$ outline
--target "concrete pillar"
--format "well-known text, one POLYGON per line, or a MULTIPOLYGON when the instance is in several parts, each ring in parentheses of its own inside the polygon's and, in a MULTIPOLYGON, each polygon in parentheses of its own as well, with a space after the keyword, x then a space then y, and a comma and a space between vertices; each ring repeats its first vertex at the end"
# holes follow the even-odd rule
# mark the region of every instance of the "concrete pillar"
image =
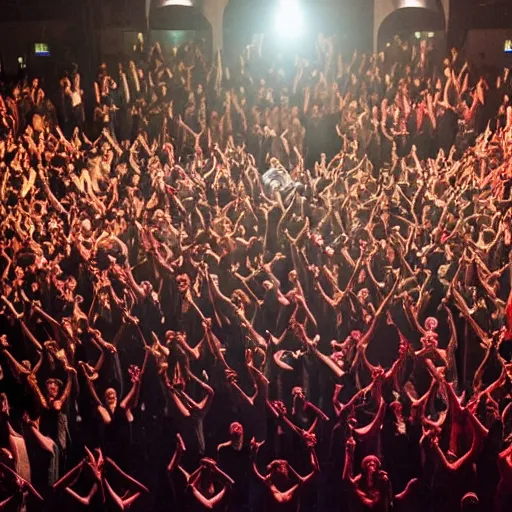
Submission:
MULTIPOLYGON (((432 0, 375 0, 374 5, 374 29, 373 33, 374 51, 377 52, 378 48, 378 35, 380 27, 384 20, 392 13, 396 10, 407 7, 419 7, 423 6, 427 8, 432 4, 432 0)), ((443 7, 445 18, 445 29, 448 30, 450 15, 450 0, 440 0, 443 7)))
POLYGON ((224 12, 229 0, 205 0, 203 7, 203 14, 210 24, 212 29, 212 44, 214 55, 218 50, 222 50, 223 46, 223 26, 224 12))

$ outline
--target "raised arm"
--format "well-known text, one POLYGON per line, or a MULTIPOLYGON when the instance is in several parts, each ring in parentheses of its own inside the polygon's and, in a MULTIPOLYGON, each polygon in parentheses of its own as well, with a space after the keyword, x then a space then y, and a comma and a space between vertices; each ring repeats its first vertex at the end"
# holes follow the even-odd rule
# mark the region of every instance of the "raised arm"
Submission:
POLYGON ((353 472, 354 454, 356 446, 356 442, 353 436, 347 439, 345 447, 345 461, 343 473, 342 477, 344 481, 348 482, 355 489, 355 482, 353 476, 353 472))
POLYGON ((257 456, 260 448, 264 443, 264 441, 260 442, 256 442, 255 438, 253 437, 250 444, 251 451, 252 467, 255 475, 261 482, 266 484, 267 480, 267 475, 263 475, 259 470, 257 466, 257 456))
POLYGON ((225 497, 227 492, 227 487, 225 486, 216 494, 212 497, 208 498, 201 492, 197 486, 198 481, 201 477, 201 474, 197 474, 193 480, 192 478, 189 484, 192 490, 193 495, 198 502, 207 510, 214 510, 222 501, 225 497))
POLYGON ((362 427, 354 430, 358 437, 361 438, 370 437, 377 434, 381 427, 383 422, 386 408, 386 404, 382 397, 380 398, 379 407, 377 412, 374 418, 370 424, 365 427, 362 427))
POLYGON ((43 498, 31 484, 6 465, 0 462, 0 466, 4 472, 12 477, 22 491, 28 491, 29 493, 40 501, 44 501, 43 498))
POLYGON ((39 341, 35 337, 22 319, 22 315, 17 312, 14 307, 10 301, 8 301, 6 297, 2 296, 1 299, 5 304, 12 312, 16 318, 20 320, 20 324, 24 333, 27 337, 29 341, 33 344, 37 351, 42 352, 43 348, 39 341))
POLYGON ((382 302, 377 310, 370 326, 368 330, 364 335, 360 342, 363 345, 367 345, 374 333, 378 322, 380 319, 385 309, 393 297, 400 280, 398 275, 394 284, 388 294, 382 302))
POLYGON ((192 400, 189 396, 184 393, 193 409, 203 417, 207 414, 213 400, 215 394, 213 388, 198 378, 189 370, 188 373, 189 377, 197 383, 205 392, 205 396, 200 402, 196 402, 192 400))
POLYGON ((49 437, 44 435, 40 432, 38 422, 33 421, 29 418, 28 413, 25 413, 23 419, 28 428, 30 433, 35 440, 39 447, 45 451, 52 454, 55 453, 55 442, 49 437))
POLYGON ((105 458, 105 463, 113 469, 124 479, 132 486, 133 486, 140 492, 149 492, 149 489, 144 485, 129 475, 120 468, 115 461, 108 457, 105 458))
POLYGON ((132 373, 132 386, 125 398, 121 401, 120 406, 126 413, 127 417, 129 421, 133 421, 132 408, 136 407, 140 391, 143 376, 145 372, 149 355, 149 350, 145 354, 143 365, 141 370, 135 369, 132 373))
POLYGON ((103 423, 107 425, 111 423, 112 419, 110 415, 98 396, 97 392, 94 385, 91 377, 88 373, 88 365, 82 361, 78 363, 82 370, 85 377, 87 383, 87 387, 94 402, 97 410, 103 423))
POLYGON ((291 465, 288 465, 289 470, 301 485, 305 485, 307 483, 318 473, 319 469, 319 465, 314 446, 309 446, 308 449, 310 457, 310 463, 312 468, 311 472, 304 476, 299 475, 291 465))

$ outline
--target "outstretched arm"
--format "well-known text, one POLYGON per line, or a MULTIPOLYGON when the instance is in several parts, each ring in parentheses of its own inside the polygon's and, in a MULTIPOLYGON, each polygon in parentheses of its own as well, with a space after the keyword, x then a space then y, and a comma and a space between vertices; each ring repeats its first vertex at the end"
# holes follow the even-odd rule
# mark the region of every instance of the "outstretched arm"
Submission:
MULTIPOLYGON (((72 384, 73 381, 70 375, 70 370, 67 373, 67 378, 63 393, 58 400, 54 400, 51 406, 57 411, 63 410, 62 409, 69 398, 70 394, 71 394, 72 384)), ((70 368, 74 373, 74 368, 70 368)))
POLYGON ((9 309, 13 312, 14 316, 20 320, 20 324, 24 333, 30 341, 34 346, 38 352, 42 352, 43 348, 42 346, 32 333, 28 328, 24 321, 21 319, 21 315, 16 311, 14 307, 10 301, 8 301, 6 297, 2 296, 1 299, 9 309))
MULTIPOLYGON (((256 385, 255 386, 254 393, 250 396, 240 387, 236 380, 237 376, 235 372, 227 368, 226 372, 226 376, 229 388, 235 394, 237 399, 239 400, 238 403, 240 403, 240 400, 247 403, 252 406, 254 406, 254 402, 258 394, 258 389, 256 385)), ((254 377, 250 374, 252 379, 255 385, 254 377)))
POLYGON ((226 485, 216 494, 212 497, 208 498, 201 492, 197 486, 198 481, 201 477, 201 473, 199 473, 194 477, 189 484, 192 490, 193 495, 199 502, 202 506, 208 510, 214 510, 222 501, 225 497, 228 489, 226 485))
POLYGON ((87 496, 82 496, 80 495, 75 491, 69 487, 65 488, 66 492, 70 495, 77 501, 81 504, 85 506, 90 506, 91 500, 98 490, 99 486, 96 483, 92 486, 91 490, 87 496))
POLYGON ((119 509, 119 510, 123 511, 128 509, 140 496, 142 492, 136 492, 133 494, 128 494, 128 497, 121 498, 113 489, 106 478, 104 482, 106 487, 107 491, 119 509))
POLYGON ((167 467, 168 474, 169 473, 173 472, 179 465, 181 458, 182 454, 186 451, 186 448, 182 437, 179 433, 176 436, 176 447, 172 457, 167 467))
POLYGON ((107 456, 104 461, 109 465, 123 478, 128 481, 128 483, 136 488, 140 492, 149 492, 148 488, 123 471, 117 464, 117 463, 107 456))
POLYGON ((206 415, 210 407, 213 400, 215 394, 213 388, 198 378, 190 370, 188 373, 189 377, 197 383, 206 393, 204 398, 200 402, 196 402, 192 400, 189 396, 185 394, 191 406, 202 416, 206 415))
POLYGON ((257 466, 257 456, 260 448, 264 441, 257 443, 253 437, 250 444, 251 450, 252 466, 255 476, 263 483, 267 483, 267 475, 263 475, 259 470, 257 466))
POLYGON ((358 437, 361 438, 370 437, 376 434, 381 427, 383 422, 386 408, 386 403, 381 397, 378 411, 371 423, 365 427, 362 427, 354 430, 358 437))
POLYGON ((304 476, 299 475, 291 465, 288 466, 291 472, 300 484, 303 485, 307 483, 316 475, 319 470, 319 465, 318 461, 314 447, 310 447, 309 450, 310 458, 310 462, 312 467, 312 471, 308 474, 304 476))
POLYGON ((99 398, 91 378, 87 372, 87 366, 84 362, 80 361, 79 365, 83 371, 87 383, 87 387, 92 398, 95 404, 101 419, 106 425, 111 423, 112 419, 106 408, 104 406, 99 398))
POLYGON ((44 501, 43 498, 29 482, 24 479, 14 471, 4 464, 0 462, 0 466, 4 472, 11 476, 14 480, 20 486, 20 490, 26 489, 35 497, 40 501, 44 501))
POLYGON ((306 408, 312 411, 315 415, 315 419, 313 423, 307 432, 312 435, 315 431, 319 421, 329 421, 329 417, 319 408, 315 405, 310 402, 306 402, 306 408))
POLYGON ((341 379, 345 374, 341 367, 330 357, 324 354, 314 345, 308 345, 308 352, 314 355, 317 359, 320 362, 332 372, 337 379, 341 379))
POLYGON ((54 491, 55 491, 63 487, 66 487, 72 484, 81 474, 87 461, 83 460, 69 471, 62 477, 56 482, 52 486, 54 491))
POLYGON ((352 436, 346 441, 345 452, 345 461, 343 475, 343 480, 350 483, 354 487, 353 471, 354 453, 356 445, 356 441, 352 436))
POLYGON ((444 453, 439 446, 437 439, 433 439, 433 447, 434 451, 438 456, 440 461, 444 468, 451 472, 456 472, 464 465, 468 462, 474 460, 480 448, 480 437, 474 436, 473 442, 471 447, 469 451, 464 455, 455 461, 453 462, 449 462, 446 457, 444 453))
POLYGON ((364 335, 360 342, 364 346, 369 342, 373 335, 375 331, 377 324, 381 317, 384 311, 393 297, 397 287, 400 281, 400 277, 398 276, 393 286, 377 310, 375 314, 371 325, 367 332, 364 335))
POLYGON ((457 307, 465 317, 469 324, 474 330, 477 335, 485 345, 489 345, 490 342, 485 332, 478 324, 473 318, 470 313, 469 309, 461 294, 453 287, 452 292, 457 307))
POLYGON ((147 351, 144 360, 142 368, 139 373, 133 375, 132 378, 133 383, 131 389, 121 403, 120 406, 126 413, 127 417, 129 421, 133 421, 133 416, 131 411, 136 405, 140 391, 143 376, 146 368, 149 355, 149 351, 147 351))
POLYGON ((39 446, 44 450, 49 453, 54 453, 56 445, 53 440, 49 437, 42 434, 39 429, 37 423, 33 421, 28 417, 28 413, 27 412, 23 419, 28 427, 31 434, 39 446))
MULTIPOLYGON (((2 343, 0 347, 0 352, 6 357, 8 364, 17 380, 21 381, 22 377, 27 377, 31 373, 26 367, 21 364, 14 358, 10 352, 7 347, 9 346, 7 342, 7 339, 4 335, 0 340, 2 343)), ((39 355, 39 359, 41 362, 42 358, 41 352, 39 355)), ((39 367, 39 363, 35 366, 39 367)), ((35 369, 32 373, 36 373, 35 369)))

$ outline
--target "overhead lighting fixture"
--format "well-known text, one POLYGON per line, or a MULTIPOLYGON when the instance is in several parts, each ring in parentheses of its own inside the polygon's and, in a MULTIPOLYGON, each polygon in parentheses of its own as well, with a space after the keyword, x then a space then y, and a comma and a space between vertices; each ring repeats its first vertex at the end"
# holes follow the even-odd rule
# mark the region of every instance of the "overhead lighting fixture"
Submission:
POLYGON ((280 37, 287 39, 295 39, 301 35, 304 31, 305 26, 303 13, 300 4, 299 0, 279 0, 278 8, 277 8, 275 20, 275 30, 280 37))
POLYGON ((158 6, 158 7, 179 6, 193 7, 194 5, 193 1, 191 0, 161 0, 156 2, 158 6))

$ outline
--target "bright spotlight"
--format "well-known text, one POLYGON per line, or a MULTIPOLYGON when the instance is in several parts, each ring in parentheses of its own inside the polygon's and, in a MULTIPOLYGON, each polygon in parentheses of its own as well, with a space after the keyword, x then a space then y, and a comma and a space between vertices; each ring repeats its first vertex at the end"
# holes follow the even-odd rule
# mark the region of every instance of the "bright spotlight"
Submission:
POLYGON ((279 4, 277 9, 275 21, 275 27, 276 31, 281 37, 289 39, 295 39, 303 33, 304 29, 304 19, 300 4, 298 0, 279 0, 279 4))
POLYGON ((193 0, 160 0, 159 5, 161 7, 174 6, 178 6, 193 7, 194 5, 192 1, 193 0))

